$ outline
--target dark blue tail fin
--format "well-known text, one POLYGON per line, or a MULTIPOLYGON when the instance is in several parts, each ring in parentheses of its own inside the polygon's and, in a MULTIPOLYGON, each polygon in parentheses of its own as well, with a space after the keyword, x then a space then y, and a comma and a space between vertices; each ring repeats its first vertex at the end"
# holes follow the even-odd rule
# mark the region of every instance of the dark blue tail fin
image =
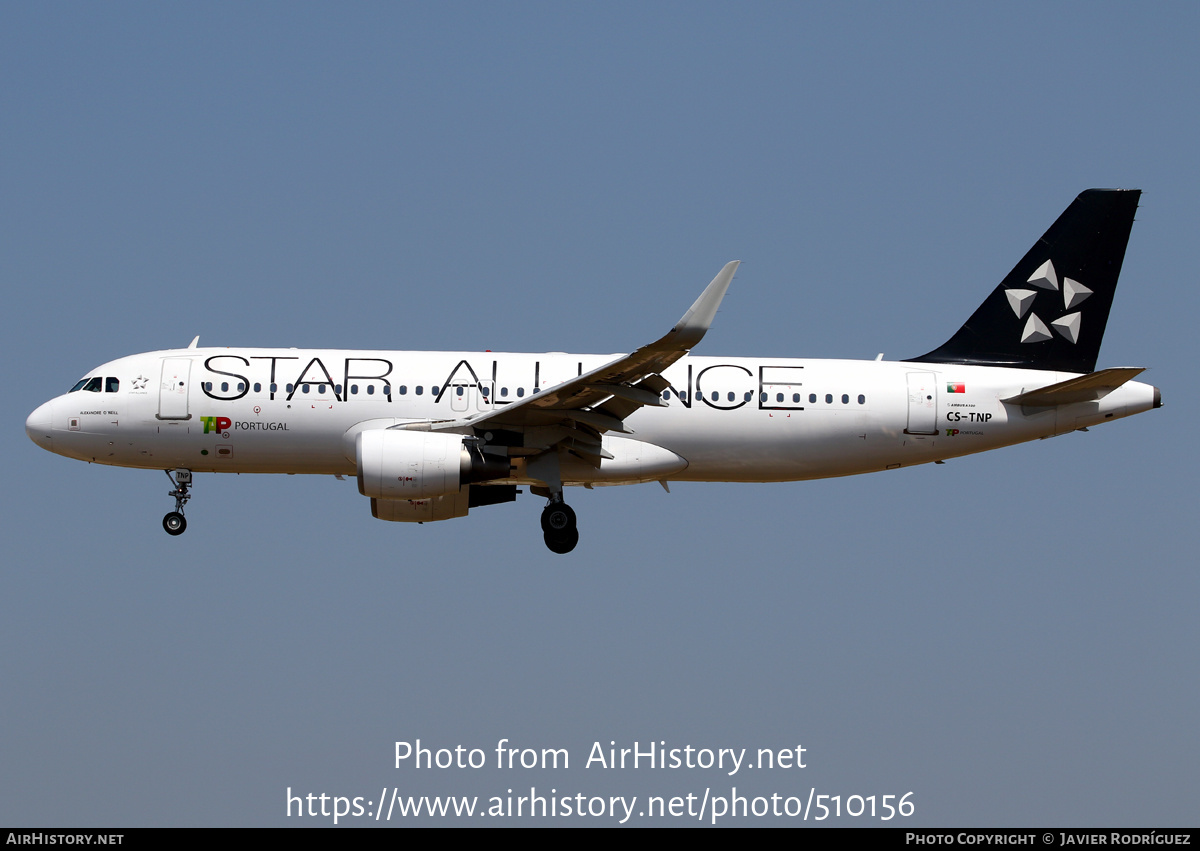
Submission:
POLYGON ((1141 190, 1092 189, 1082 192, 959 330, 947 343, 923 356, 909 359, 914 362, 995 365, 1082 373, 1094 371, 1141 190))

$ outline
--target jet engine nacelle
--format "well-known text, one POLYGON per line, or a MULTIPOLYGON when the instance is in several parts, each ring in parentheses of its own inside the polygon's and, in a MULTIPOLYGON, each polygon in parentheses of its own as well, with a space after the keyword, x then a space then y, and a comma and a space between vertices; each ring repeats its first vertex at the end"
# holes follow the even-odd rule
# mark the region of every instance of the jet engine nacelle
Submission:
POLYGON ((362 495, 383 500, 417 500, 458 493, 462 485, 509 476, 509 465, 506 458, 493 459, 465 442, 464 435, 399 429, 374 429, 358 433, 355 438, 358 485, 362 495))

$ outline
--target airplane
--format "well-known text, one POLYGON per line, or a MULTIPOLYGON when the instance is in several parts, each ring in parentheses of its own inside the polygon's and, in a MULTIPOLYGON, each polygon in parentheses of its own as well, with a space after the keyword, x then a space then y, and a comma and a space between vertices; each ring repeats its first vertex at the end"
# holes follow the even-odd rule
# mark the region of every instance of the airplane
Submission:
POLYGON ((676 482, 760 482, 808 480, 904 468, 1072 432, 1162 406, 1160 389, 1133 380, 1143 367, 1095 368, 1141 190, 1091 189, 1079 195, 947 343, 917 358, 869 361, 695 356, 740 263, 727 263, 667 335, 628 354, 595 354, 199 348, 197 336, 188 347, 131 355, 99 366, 27 417, 26 432, 36 445, 65 457, 111 465, 166 471, 176 507, 162 519, 167 534, 181 535, 194 474, 229 472, 354 476, 376 519, 420 523, 465 517, 471 509, 514 501, 522 486, 547 500, 540 519, 545 543, 553 553, 569 553, 580 540, 575 512, 564 500, 564 488, 676 482))

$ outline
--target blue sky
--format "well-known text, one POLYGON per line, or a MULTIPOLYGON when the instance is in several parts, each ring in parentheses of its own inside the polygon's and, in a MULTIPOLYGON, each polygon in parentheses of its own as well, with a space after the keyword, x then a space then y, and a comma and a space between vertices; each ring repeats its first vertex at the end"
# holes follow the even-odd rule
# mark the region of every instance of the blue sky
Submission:
POLYGON ((1195 442, 1180 428, 1195 420, 1198 23, 1194 4, 539 4, 66 4, 6 4, 0 11, 0 273, 5 287, 2 351, 17 380, 3 421, 5 592, 0 598, 0 822, 67 826, 286 825, 285 789, 373 797, 386 785, 421 794, 495 794, 532 784, 575 794, 679 795, 709 788, 876 796, 914 791, 914 826, 1161 825, 1194 821, 1197 769, 1195 442), (202 344, 626 352, 661 335, 728 259, 744 262, 700 354, 910 358, 945 341, 1079 191, 1096 185, 1144 189, 1099 366, 1146 365, 1167 406, 1099 429, 940 465, 819 483, 612 488, 572 495, 584 540, 568 560, 544 551, 534 497, 418 528, 376 522, 352 482, 296 477, 200 477, 182 539, 161 533, 167 483, 161 474, 84 465, 40 451, 23 434, 26 414, 99 363, 133 352, 202 344), (809 768, 759 776, 583 769, 593 741, 750 748, 805 746, 809 768), (540 772, 394 770, 395 740, 490 749, 503 737, 533 747, 568 747, 572 769, 540 772))

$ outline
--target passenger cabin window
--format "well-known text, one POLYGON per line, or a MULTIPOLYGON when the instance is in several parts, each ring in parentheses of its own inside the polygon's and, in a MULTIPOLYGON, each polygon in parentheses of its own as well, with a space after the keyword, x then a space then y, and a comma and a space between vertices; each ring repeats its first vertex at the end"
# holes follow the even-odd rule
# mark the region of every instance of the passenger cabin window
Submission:
POLYGON ((517 396, 519 397, 523 397, 525 392, 523 388, 519 387, 518 389, 517 387, 517 396))
POLYGON ((368 395, 372 395, 375 393, 375 389, 374 385, 368 385, 367 388, 367 393, 368 395))
POLYGON ((862 405, 865 404, 865 395, 860 394, 857 398, 858 404, 862 405))
POLYGON ((102 377, 94 377, 89 379, 82 389, 89 392, 102 392, 102 377))
POLYGON ((105 380, 105 392, 115 393, 119 391, 119 380, 114 377, 107 377, 105 380))
POLYGON ((416 395, 423 395, 423 385, 419 385, 415 387, 415 391, 416 395))
POLYGON ((80 390, 89 380, 89 378, 84 378, 79 380, 68 392, 75 392, 80 390))
POLYGON ((826 394, 825 398, 825 402, 828 404, 832 404, 833 402, 833 398, 832 394, 826 394))
POLYGON ((400 385, 399 388, 399 394, 402 395, 406 395, 407 393, 407 386, 405 385, 400 385))
POLYGON ((261 392, 261 383, 257 382, 255 382, 253 386, 254 392, 257 393, 261 392))
POLYGON ((841 398, 843 404, 849 404, 850 399, 848 394, 843 394, 841 398))

